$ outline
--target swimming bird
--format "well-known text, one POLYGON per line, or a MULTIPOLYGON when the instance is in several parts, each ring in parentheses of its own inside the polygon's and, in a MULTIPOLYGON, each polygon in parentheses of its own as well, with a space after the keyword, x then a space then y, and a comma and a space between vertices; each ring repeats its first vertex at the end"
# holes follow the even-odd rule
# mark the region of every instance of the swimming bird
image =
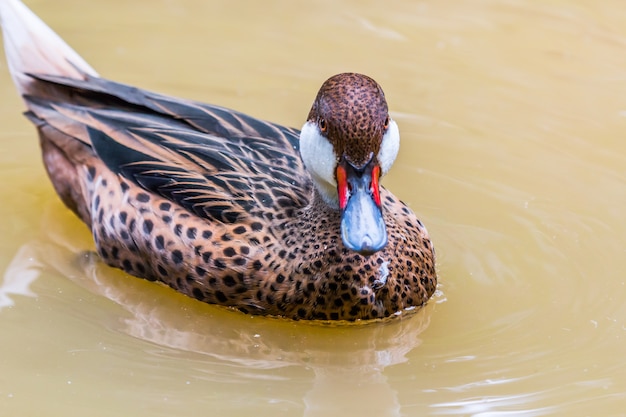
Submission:
POLYGON ((38 130, 44 165, 54 187, 64 204, 90 227, 101 260, 132 275, 165 284, 200 301, 233 307, 246 313, 316 320, 359 320, 381 318, 424 305, 434 292, 437 284, 434 249, 425 227, 405 204, 379 184, 392 165, 399 150, 399 129, 390 115, 383 90, 371 77, 355 73, 335 74, 322 84, 301 130, 263 121, 230 109, 154 93, 103 78, 19 0, 0 0, 0 17, 9 70, 27 109, 25 114, 38 130))

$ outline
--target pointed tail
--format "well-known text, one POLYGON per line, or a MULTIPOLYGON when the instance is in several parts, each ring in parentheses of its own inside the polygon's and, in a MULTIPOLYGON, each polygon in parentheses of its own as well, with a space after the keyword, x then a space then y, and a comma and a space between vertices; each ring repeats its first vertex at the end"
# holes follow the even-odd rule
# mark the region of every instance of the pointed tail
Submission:
POLYGON ((74 78, 84 79, 85 75, 98 76, 97 72, 38 17, 19 0, 0 0, 0 24, 2 28, 5 51, 10 72, 21 95, 37 93, 35 81, 26 74, 30 73, 63 76, 74 78))

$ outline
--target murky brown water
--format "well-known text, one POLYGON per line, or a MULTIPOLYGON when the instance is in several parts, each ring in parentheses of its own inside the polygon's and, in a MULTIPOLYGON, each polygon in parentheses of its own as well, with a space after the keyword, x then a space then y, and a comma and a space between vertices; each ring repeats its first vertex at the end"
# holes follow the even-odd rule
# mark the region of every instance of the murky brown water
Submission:
POLYGON ((334 415, 389 416, 457 415, 470 416, 619 416, 626 411, 626 221, 626 9, 621 1, 560 1, 304 2, 280 1, 246 2, 183 0, 92 1, 62 0, 27 2, 104 76, 162 92, 217 103, 285 124, 301 126, 321 81, 340 71, 367 72, 382 84, 402 134, 402 153, 384 184, 409 203, 429 228, 438 250, 441 291, 424 310, 400 322, 338 328, 248 316, 195 302, 164 288, 130 277, 102 265, 89 251, 92 247, 89 232, 58 200, 42 169, 35 131, 19 114, 22 109, 2 59, 0 69, 0 270, 0 405, 1 415, 178 416, 323 416, 334 415))

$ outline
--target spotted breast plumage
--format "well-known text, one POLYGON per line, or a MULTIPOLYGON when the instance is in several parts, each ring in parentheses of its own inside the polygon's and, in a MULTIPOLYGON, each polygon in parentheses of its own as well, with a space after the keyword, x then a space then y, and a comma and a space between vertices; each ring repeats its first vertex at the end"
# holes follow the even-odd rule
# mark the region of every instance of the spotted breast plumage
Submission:
POLYGON ((233 307, 250 314, 276 315, 296 319, 347 320, 383 318, 425 304, 436 289, 435 252, 425 228, 410 209, 378 183, 391 167, 400 147, 397 124, 390 118, 384 94, 377 82, 362 74, 346 73, 333 76, 322 85, 301 131, 260 120, 222 107, 165 96, 104 79, 18 0, 0 0, 0 15, 10 72, 27 107, 26 115, 38 128, 45 167, 58 195, 91 229, 99 255, 106 263, 138 277, 160 282, 201 301, 233 307))

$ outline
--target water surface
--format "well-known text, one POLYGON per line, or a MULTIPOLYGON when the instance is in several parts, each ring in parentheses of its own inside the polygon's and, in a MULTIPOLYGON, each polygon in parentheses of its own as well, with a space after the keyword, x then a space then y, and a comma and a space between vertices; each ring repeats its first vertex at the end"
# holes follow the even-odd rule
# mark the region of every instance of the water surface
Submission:
POLYGON ((621 1, 396 1, 247 2, 187 0, 135 1, 31 1, 27 3, 106 77, 165 93, 216 103, 284 124, 300 127, 323 80, 341 71, 364 72, 381 82, 402 135, 402 152, 384 184, 409 203, 429 229, 437 249, 440 291, 424 310, 393 323, 335 327, 248 316, 193 301, 166 288, 127 276, 98 262, 88 229, 61 205, 43 171, 35 130, 20 114, 23 109, 3 61, 0 65, 0 284, 0 407, 5 415, 174 416, 220 415, 293 416, 351 415, 392 416, 456 415, 463 416, 618 416, 626 410, 626 222, 622 221, 626 199, 626 11, 621 1))

